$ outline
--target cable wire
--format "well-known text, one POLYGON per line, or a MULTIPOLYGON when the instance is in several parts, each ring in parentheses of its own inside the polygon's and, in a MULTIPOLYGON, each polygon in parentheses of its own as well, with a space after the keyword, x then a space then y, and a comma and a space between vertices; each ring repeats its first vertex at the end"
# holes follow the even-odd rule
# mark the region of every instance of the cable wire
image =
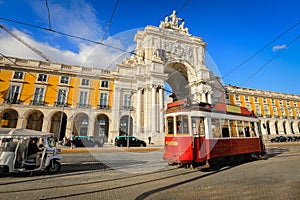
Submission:
POLYGON ((238 69, 247 62, 251 59, 257 55, 265 49, 271 44, 273 43, 280 38, 293 29, 300 23, 300 21, 297 22, 293 25, 290 27, 285 31, 269 42, 264 46, 256 52, 247 58, 242 62, 222 77, 222 78, 226 78, 227 76, 231 74, 238 69))
POLYGON ((299 39, 300 35, 299 33, 299 35, 292 40, 292 41, 287 44, 286 48, 279 50, 277 54, 276 54, 263 65, 256 71, 245 81, 240 85, 242 86, 250 80, 262 70, 278 56, 291 45, 297 40, 299 39))
POLYGON ((179 11, 176 11, 177 14, 187 6, 191 1, 192 0, 188 0, 177 10, 179 11))
POLYGON ((48 1, 49 0, 45 0, 46 5, 48 14, 48 21, 49 29, 51 30, 52 29, 51 24, 50 10, 49 8, 48 1))
POLYGON ((119 0, 117 0, 114 7, 112 14, 108 23, 102 36, 101 41, 103 41, 105 36, 108 31, 108 29, 109 29, 113 18, 116 11, 117 7, 119 3, 119 0))

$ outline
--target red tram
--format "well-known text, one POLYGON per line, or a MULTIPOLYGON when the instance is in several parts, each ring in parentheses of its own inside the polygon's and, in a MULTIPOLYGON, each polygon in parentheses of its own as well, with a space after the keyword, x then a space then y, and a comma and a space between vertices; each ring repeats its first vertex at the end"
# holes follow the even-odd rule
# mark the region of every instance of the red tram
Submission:
POLYGON ((265 148, 261 138, 261 133, 258 125, 259 121, 254 114, 243 107, 229 105, 222 103, 216 103, 213 108, 210 104, 199 103, 195 104, 187 103, 186 100, 180 100, 168 104, 166 112, 166 125, 165 148, 163 159, 168 161, 171 164, 178 164, 195 167, 203 165, 208 167, 211 161, 241 156, 260 156, 265 154, 265 148))

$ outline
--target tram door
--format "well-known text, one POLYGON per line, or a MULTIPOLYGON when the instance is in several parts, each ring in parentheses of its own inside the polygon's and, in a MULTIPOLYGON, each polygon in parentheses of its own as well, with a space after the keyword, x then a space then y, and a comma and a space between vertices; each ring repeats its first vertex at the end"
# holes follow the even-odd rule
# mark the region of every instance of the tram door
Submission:
POLYGON ((194 161, 201 162, 202 159, 206 156, 205 139, 205 133, 204 118, 202 117, 193 117, 191 118, 192 128, 192 132, 194 140, 194 161))

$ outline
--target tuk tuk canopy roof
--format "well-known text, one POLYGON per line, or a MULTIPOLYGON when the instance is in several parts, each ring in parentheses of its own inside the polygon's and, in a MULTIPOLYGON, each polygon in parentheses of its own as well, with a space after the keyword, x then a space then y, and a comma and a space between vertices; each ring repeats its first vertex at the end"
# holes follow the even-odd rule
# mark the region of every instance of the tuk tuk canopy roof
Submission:
POLYGON ((39 137, 52 136, 52 134, 51 133, 47 133, 39 131, 27 129, 23 129, 7 128, 0 128, 0 136, 8 136, 16 137, 20 136, 27 137, 39 137))

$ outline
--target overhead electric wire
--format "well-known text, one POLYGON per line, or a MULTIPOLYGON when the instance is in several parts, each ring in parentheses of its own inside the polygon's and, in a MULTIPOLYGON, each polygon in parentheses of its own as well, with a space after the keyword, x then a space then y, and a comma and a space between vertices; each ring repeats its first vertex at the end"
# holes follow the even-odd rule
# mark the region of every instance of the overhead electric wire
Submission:
POLYGON ((187 0, 176 12, 177 14, 187 6, 191 1, 192 0, 187 0))
POLYGON ((45 0, 46 5, 48 14, 48 21, 49 29, 51 30, 52 29, 51 24, 50 10, 49 8, 48 1, 49 0, 45 0))
POLYGON ((113 18, 116 11, 117 7, 119 3, 119 0, 117 0, 114 7, 112 14, 108 23, 102 36, 101 41, 103 41, 105 36, 108 31, 108 29, 109 29, 113 18))
POLYGON ((247 58, 242 62, 222 77, 223 78, 225 78, 232 73, 238 69, 247 62, 251 59, 257 55, 265 49, 271 44, 273 43, 280 38, 293 29, 300 23, 300 21, 297 22, 286 30, 279 35, 275 38, 269 42, 264 46, 253 54, 247 58))
POLYGON ((256 75, 271 62, 285 50, 297 40, 299 39, 300 35, 300 34, 296 36, 292 41, 287 44, 286 48, 279 50, 277 54, 276 54, 263 65, 256 71, 245 81, 240 85, 242 86, 250 80, 256 75))

